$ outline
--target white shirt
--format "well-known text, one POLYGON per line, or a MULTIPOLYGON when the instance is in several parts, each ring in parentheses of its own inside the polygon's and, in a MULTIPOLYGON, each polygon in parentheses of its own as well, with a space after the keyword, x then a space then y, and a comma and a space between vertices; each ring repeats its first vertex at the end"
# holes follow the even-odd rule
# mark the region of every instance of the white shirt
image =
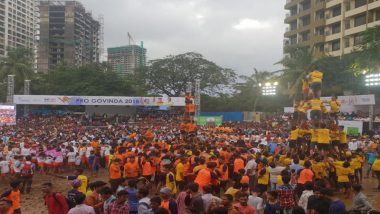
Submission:
POLYGON ((9 172, 9 164, 8 162, 3 160, 4 161, 0 161, 0 170, 2 174, 10 173, 9 172))
POLYGON ((81 163, 81 156, 76 156, 75 159, 75 165, 79 166, 81 163))
POLYGON ((95 214, 95 211, 93 207, 83 204, 79 204, 81 205, 77 205, 73 208, 69 210, 68 214, 95 214))
POLYGON ((286 167, 277 166, 274 168, 269 167, 270 178, 270 182, 273 183, 277 183, 277 176, 280 175, 281 175, 281 173, 285 168, 286 167))
POLYGON ((68 152, 68 154, 67 152, 68 162, 72 162, 70 163, 75 162, 76 153, 74 152, 68 152))
POLYGON ((255 160, 254 159, 250 159, 252 160, 248 161, 245 167, 245 171, 248 172, 248 170, 251 170, 251 174, 249 175, 255 175, 256 171, 257 164, 255 160))
POLYGON ((263 208, 263 199, 259 197, 251 195, 248 198, 248 203, 247 201, 248 205, 249 205, 255 208, 255 213, 258 213, 258 211, 263 210, 264 206, 263 208))
POLYGON ((348 146, 351 151, 355 151, 359 148, 359 144, 356 140, 356 142, 349 142, 348 146))
POLYGON ((302 194, 298 203, 299 206, 304 208, 304 210, 307 210, 307 206, 309 197, 313 195, 313 190, 304 190, 302 193, 302 194))

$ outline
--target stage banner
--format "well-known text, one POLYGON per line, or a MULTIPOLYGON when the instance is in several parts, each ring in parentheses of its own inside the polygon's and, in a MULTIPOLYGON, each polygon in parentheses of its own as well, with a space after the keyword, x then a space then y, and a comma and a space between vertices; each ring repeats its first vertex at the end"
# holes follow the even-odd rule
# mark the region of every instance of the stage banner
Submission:
POLYGON ((101 105, 124 106, 185 106, 185 97, 130 97, 108 96, 72 96, 50 95, 14 95, 14 104, 31 105, 66 105, 70 106, 89 105, 101 105))
POLYGON ((9 105, 0 105, 0 126, 5 125, 16 125, 16 110, 15 106, 9 105))
MULTIPOLYGON (((338 100, 341 104, 342 106, 346 106, 365 105, 375 105, 375 96, 372 94, 368 94, 370 95, 362 95, 344 96, 338 96, 338 100)), ((327 103, 328 102, 331 100, 331 97, 321 97, 321 99, 322 101, 327 103)))
POLYGON ((221 116, 197 116, 199 117, 195 117, 195 122, 196 120, 197 125, 203 126, 208 125, 214 125, 218 126, 222 125, 223 119, 223 117, 221 116))
POLYGON ((353 136, 357 136, 362 134, 363 130, 363 121, 355 121, 339 120, 338 122, 339 126, 344 126, 344 130, 346 131, 348 135, 353 136))

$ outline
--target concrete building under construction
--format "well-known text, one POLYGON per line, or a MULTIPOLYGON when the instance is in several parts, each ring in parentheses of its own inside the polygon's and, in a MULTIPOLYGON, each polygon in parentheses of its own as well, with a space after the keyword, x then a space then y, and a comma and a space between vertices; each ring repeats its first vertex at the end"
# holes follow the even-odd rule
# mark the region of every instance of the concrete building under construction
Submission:
POLYGON ((110 65, 113 71, 122 75, 124 75, 133 74, 136 68, 141 67, 139 66, 144 66, 146 62, 146 50, 143 46, 143 45, 140 46, 132 44, 131 45, 109 48, 107 49, 108 57, 108 62, 110 65))
POLYGON ((99 22, 93 18, 91 12, 88 12, 80 2, 76 1, 54 0, 46 1, 40 0, 38 4, 40 19, 39 43, 38 50, 37 67, 39 72, 47 72, 58 64, 63 63, 74 65, 81 65, 94 62, 99 62, 99 56, 100 52, 99 45, 101 43, 100 38, 101 27, 99 22))

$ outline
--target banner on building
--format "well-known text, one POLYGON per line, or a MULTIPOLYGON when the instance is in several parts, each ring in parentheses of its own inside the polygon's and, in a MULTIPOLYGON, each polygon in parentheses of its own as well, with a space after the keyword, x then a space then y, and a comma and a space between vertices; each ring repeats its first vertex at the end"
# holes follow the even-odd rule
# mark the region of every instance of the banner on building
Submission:
POLYGON ((223 117, 221 116, 199 116, 194 118, 197 124, 198 125, 202 126, 211 125, 219 126, 222 125, 223 121, 223 117))
POLYGON ((66 105, 70 106, 91 105, 102 105, 125 106, 185 106, 185 97, 130 97, 108 96, 72 96, 50 95, 14 95, 14 104, 29 105, 66 105))
POLYGON ((338 122, 339 126, 344 126, 344 130, 346 131, 348 135, 355 136, 361 135, 363 131, 363 121, 355 121, 339 120, 338 122))
POLYGON ((16 110, 15 106, 9 105, 0 105, 0 125, 16 125, 16 110))
MULTIPOLYGON (((363 95, 345 96, 338 96, 338 99, 337 99, 341 104, 342 106, 346 106, 365 105, 375 105, 375 96, 372 94, 368 94, 370 95, 363 95)), ((321 97, 321 100, 325 102, 327 102, 331 100, 331 97, 321 97)))

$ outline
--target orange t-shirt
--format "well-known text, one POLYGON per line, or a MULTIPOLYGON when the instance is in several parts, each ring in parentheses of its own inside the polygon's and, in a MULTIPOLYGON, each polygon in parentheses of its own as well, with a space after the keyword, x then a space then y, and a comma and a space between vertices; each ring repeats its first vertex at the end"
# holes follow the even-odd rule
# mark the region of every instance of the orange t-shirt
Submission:
POLYGON ((246 175, 245 175, 241 178, 240 183, 243 184, 249 184, 249 177, 246 175))
POLYGON ((142 163, 142 175, 145 176, 149 176, 153 174, 153 171, 152 166, 150 161, 146 161, 143 165, 142 163))
POLYGON ((138 172, 139 168, 137 162, 131 163, 132 162, 127 162, 124 166, 124 177, 131 178, 137 177, 138 176, 138 172))
POLYGON ((240 158, 236 158, 238 159, 235 159, 234 164, 234 173, 239 173, 237 172, 241 169, 244 169, 244 160, 240 158))
POLYGON ((15 210, 21 208, 20 202, 21 198, 20 192, 19 190, 15 191, 12 190, 10 194, 9 194, 7 198, 12 201, 12 209, 15 210))
POLYGON ((121 171, 119 165, 113 163, 113 164, 110 165, 109 171, 110 175, 110 179, 117 179, 121 178, 121 171))
POLYGON ((298 179, 298 183, 303 184, 304 184, 309 181, 312 181, 313 180, 314 172, 313 174, 312 170, 308 169, 303 169, 300 174, 299 178, 298 179))

